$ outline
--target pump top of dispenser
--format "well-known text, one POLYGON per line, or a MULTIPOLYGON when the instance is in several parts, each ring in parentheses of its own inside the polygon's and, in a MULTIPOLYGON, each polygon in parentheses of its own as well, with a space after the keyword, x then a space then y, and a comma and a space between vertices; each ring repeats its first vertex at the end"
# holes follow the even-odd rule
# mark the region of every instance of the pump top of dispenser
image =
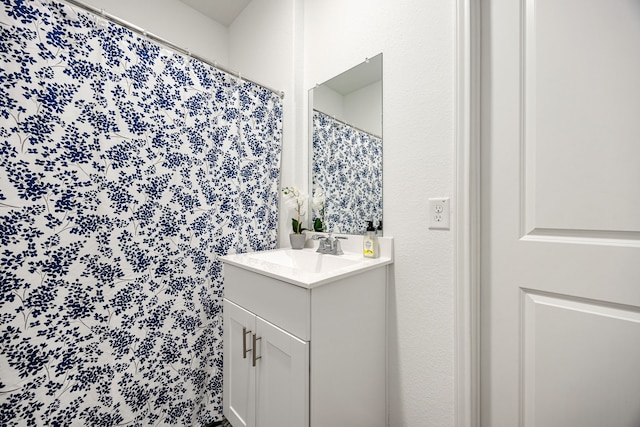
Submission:
POLYGON ((375 232, 375 229, 373 225, 373 221, 368 221, 368 225, 366 230, 367 232, 371 231, 375 232))

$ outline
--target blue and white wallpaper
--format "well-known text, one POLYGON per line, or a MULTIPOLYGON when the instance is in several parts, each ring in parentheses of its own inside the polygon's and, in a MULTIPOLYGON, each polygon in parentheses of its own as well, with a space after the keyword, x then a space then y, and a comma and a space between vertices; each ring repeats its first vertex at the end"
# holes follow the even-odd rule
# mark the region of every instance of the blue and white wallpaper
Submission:
POLYGON ((373 221, 376 227, 382 220, 382 138, 365 132, 335 119, 315 109, 313 115, 313 132, 312 185, 313 189, 319 188, 324 191, 326 198, 324 208, 324 221, 328 231, 353 234, 364 234, 368 221, 373 221))
POLYGON ((222 275, 217 255, 276 247, 282 119, 280 96, 162 47, 119 26, 60 2, 33 0, 2 0, 0 23, 0 426, 198 426, 221 418, 222 344, 222 275))

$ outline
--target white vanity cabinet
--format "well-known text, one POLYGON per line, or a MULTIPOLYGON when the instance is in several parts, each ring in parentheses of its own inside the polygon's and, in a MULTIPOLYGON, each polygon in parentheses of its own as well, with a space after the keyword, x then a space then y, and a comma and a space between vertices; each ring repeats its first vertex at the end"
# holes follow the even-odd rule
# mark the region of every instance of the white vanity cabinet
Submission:
POLYGON ((235 426, 269 426, 284 425, 278 420, 285 419, 291 420, 286 425, 308 426, 308 408, 309 358, 308 343, 299 339, 228 300, 224 300, 225 346, 224 360, 225 366, 225 380, 223 394, 225 401, 225 416, 235 426))
POLYGON ((301 286, 229 263, 225 259, 224 269, 225 285, 223 325, 224 329, 223 405, 225 417, 236 427, 306 427, 349 427, 360 426, 373 427, 386 425, 386 265, 317 285, 301 286))

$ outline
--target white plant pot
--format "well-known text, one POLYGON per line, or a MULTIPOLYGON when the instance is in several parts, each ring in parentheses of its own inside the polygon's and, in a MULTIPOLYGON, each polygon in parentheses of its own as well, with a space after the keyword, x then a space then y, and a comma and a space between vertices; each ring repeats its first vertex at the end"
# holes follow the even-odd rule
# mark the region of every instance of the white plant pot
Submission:
POLYGON ((306 240, 306 235, 303 233, 298 234, 294 233, 290 233, 290 240, 291 248, 294 249, 300 249, 304 248, 306 240))

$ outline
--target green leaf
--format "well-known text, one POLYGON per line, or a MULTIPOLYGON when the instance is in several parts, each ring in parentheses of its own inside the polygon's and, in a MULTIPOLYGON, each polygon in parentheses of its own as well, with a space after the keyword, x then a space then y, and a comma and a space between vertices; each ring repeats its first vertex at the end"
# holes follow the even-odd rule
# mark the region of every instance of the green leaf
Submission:
POLYGON ((299 234, 303 231, 308 229, 302 227, 302 222, 297 221, 295 218, 292 218, 292 222, 293 232, 297 234, 299 234))

